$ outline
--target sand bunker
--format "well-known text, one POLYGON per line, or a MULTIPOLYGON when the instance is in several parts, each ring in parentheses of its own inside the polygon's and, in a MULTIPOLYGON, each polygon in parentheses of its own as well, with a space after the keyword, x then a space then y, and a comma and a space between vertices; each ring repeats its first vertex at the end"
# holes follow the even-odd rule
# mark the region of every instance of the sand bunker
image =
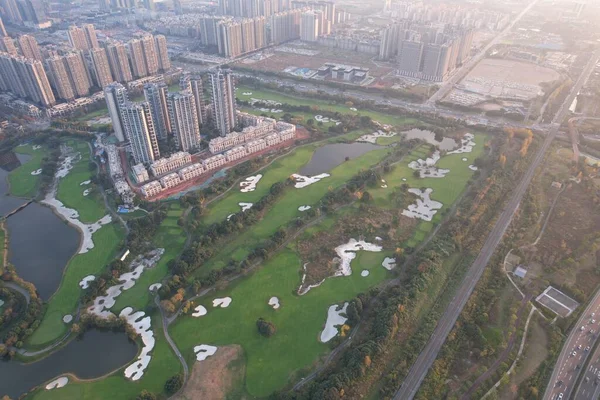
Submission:
POLYGON ((338 333, 337 327, 343 325, 347 321, 347 317, 342 316, 342 314, 345 314, 348 305, 347 301, 339 311, 338 309, 339 305, 333 305, 329 307, 325 327, 321 333, 320 337, 320 341, 324 343, 328 342, 335 337, 338 333))
POLYGON ((461 140, 461 147, 453 151, 448 152, 447 154, 457 154, 468 153, 472 152, 473 148, 476 144, 474 141, 474 135, 470 133, 466 133, 461 140))
POLYGON ((297 209, 302 212, 309 210, 310 208, 311 210, 311 206, 301 206, 297 209))
POLYGON ((230 304, 231 304, 232 300, 230 297, 226 297, 224 298, 218 298, 213 300, 213 307, 227 308, 230 304))
POLYGON ((79 282, 79 286, 83 289, 87 289, 88 288, 90 283, 96 279, 97 278, 93 275, 89 275, 85 277, 79 282))
POLYGON ((80 158, 80 154, 77 154, 77 155, 65 157, 57 170, 55 174, 55 177, 60 179, 65 177, 73 167, 73 163, 77 158, 77 160, 80 158))
POLYGON ((405 182, 407 181, 407 178, 402 178, 402 181, 405 182))
POLYGON ((464 162, 468 161, 468 159, 466 158, 462 158, 463 163, 464 162))
POLYGON ((370 272, 367 270, 363 270, 361 273, 362 278, 363 277, 365 277, 369 276, 370 272))
POLYGON ((151 285, 150 284, 149 289, 151 291, 158 291, 162 286, 162 284, 160 283, 155 283, 151 285))
POLYGON ((250 92, 243 92, 245 93, 241 93, 246 96, 250 96, 254 93, 250 92))
POLYGON ((160 248, 151 251, 145 255, 138 255, 129 265, 131 272, 124 273, 117 278, 121 283, 108 288, 105 296, 99 296, 94 299, 94 304, 87 309, 88 312, 99 316, 103 318, 108 318, 115 315, 108 310, 114 306, 116 299, 122 292, 131 288, 139 278, 144 269, 153 267, 157 264, 164 252, 164 249, 160 248))
POLYGON ((5 304, 5 303, 1 298, 0 301, 0 307, 3 307, 1 306, 5 304))
POLYGON ((358 109, 354 107, 352 107, 348 108, 352 111, 357 112, 358 110, 358 109))
POLYGON ((143 347, 136 361, 135 361, 126 368, 124 372, 125 377, 135 381, 139 380, 143 375, 151 359, 150 353, 153 349, 155 345, 155 340, 151 326, 151 317, 145 315, 144 311, 140 311, 133 313, 132 307, 127 307, 122 310, 119 316, 121 318, 125 318, 128 324, 133 327, 136 333, 140 335, 143 345, 143 347))
POLYGON ((262 176, 261 174, 257 174, 259 175, 247 177, 244 181, 240 182, 240 187, 241 187, 240 191, 245 193, 246 192, 251 192, 255 190, 256 188, 257 183, 261 180, 262 176))
POLYGON ((330 176, 331 175, 327 173, 323 173, 312 177, 304 176, 297 174, 292 174, 292 177, 295 181, 295 188, 303 188, 320 181, 320 180, 330 176))
POLYGON ((83 192, 83 196, 88 196, 91 191, 91 189, 85 189, 83 192))
POLYGON ((407 210, 403 210, 402 214, 410 218, 418 218, 427 221, 431 221, 433 217, 437 212, 437 211, 443 207, 443 204, 439 202, 431 200, 430 195, 434 189, 428 188, 423 192, 419 189, 412 188, 407 191, 421 197, 416 200, 416 204, 409 205, 407 210))
POLYGON ((48 390, 64 387, 68 382, 69 381, 68 377, 63 376, 56 379, 52 381, 45 386, 45 389, 48 390))
POLYGON ((215 354, 217 350, 217 347, 203 344, 204 345, 195 346, 194 348, 194 352, 196 356, 197 361, 203 361, 207 358, 215 354))
POLYGON ((450 170, 446 169, 440 169, 434 166, 441 157, 438 149, 433 153, 432 157, 425 160, 420 159, 415 161, 410 162, 408 165, 409 168, 419 171, 421 178, 441 178, 445 177, 450 170))
POLYGON ((204 306, 200 305, 194 308, 195 312, 191 314, 194 317, 199 317, 203 316, 207 314, 207 310, 204 306))
POLYGON ((34 150, 37 150, 41 149, 42 146, 40 145, 36 145, 32 146, 33 151, 34 150))
POLYGON ((275 310, 280 308, 280 303, 278 298, 276 297, 271 297, 268 302, 269 307, 270 306, 272 306, 273 310, 274 308, 275 310))
POLYGON ((381 184, 381 188, 387 188, 388 187, 387 184, 383 184, 382 186, 381 184))
POLYGON ((388 138, 396 136, 398 134, 395 132, 386 132, 381 130, 377 130, 379 131, 370 134, 366 134, 359 137, 356 141, 359 142, 366 142, 376 144, 378 138, 388 138))
POLYGON ((478 169, 479 168, 473 165, 469 165, 469 166, 468 168, 473 171, 477 171, 478 169))
POLYGON ((42 173, 42 169, 38 169, 36 170, 31 172, 31 175, 36 176, 36 175, 40 175, 42 173))
POLYGON ((334 276, 350 276, 352 273, 351 266, 351 262, 356 256, 356 252, 360 250, 374 252, 379 252, 383 249, 381 246, 366 242, 363 240, 357 241, 354 239, 350 239, 347 243, 336 247, 335 250, 339 258, 339 268, 334 276))
POLYGON ((383 260, 382 265, 383 267, 389 271, 396 267, 396 260, 393 258, 387 257, 383 260))
POLYGON ((82 182, 81 181, 80 186, 85 186, 90 184, 91 182, 91 180, 87 180, 82 182))
POLYGON ((253 203, 248 203, 240 202, 239 205, 241 207, 241 211, 244 212, 251 208, 253 205, 253 203))
POLYGON ((73 319, 73 316, 69 314, 65 315, 64 315, 62 320, 63 320, 64 323, 67 324, 71 323, 73 319))

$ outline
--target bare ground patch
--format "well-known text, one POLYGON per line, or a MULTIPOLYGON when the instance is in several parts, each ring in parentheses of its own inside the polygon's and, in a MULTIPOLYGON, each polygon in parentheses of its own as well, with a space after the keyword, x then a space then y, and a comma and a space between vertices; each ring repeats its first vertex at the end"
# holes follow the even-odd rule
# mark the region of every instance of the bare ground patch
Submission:
POLYGON ((237 383, 244 378, 245 370, 245 365, 242 348, 238 345, 227 346, 219 347, 216 353, 212 356, 201 362, 195 362, 190 374, 189 380, 182 394, 177 400, 221 400, 226 399, 231 392, 236 389, 237 383))

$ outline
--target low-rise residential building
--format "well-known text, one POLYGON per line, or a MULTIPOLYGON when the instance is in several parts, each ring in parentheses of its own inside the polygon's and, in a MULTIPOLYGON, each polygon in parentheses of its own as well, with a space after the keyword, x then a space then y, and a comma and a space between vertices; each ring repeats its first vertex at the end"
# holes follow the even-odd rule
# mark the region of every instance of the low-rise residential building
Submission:
POLYGON ((178 174, 181 180, 182 181, 186 181, 192 179, 201 175, 205 172, 203 165, 199 163, 195 163, 193 164, 188 166, 178 171, 178 174))
POLYGON ((281 140, 280 135, 276 134, 271 134, 264 139, 267 144, 269 147, 277 144, 281 142, 281 140))
POLYGON ((214 156, 202 161, 204 167, 206 171, 218 168, 218 167, 223 165, 227 163, 225 156, 221 154, 214 156))
POLYGON ((248 154, 245 147, 243 146, 237 146, 232 149, 227 151, 224 153, 226 158, 228 162, 240 159, 244 157, 248 154))
POLYGON ((132 167, 132 171, 135 179, 137 183, 141 183, 145 182, 149 180, 149 176, 148 172, 144 166, 144 165, 140 163, 141 164, 137 164, 132 167))
POLYGON ((152 181, 142 186, 141 189, 142 194, 146 197, 152 197, 156 195, 157 195, 163 191, 163 187, 159 181, 152 181))
POLYGON ((258 152, 267 148, 267 144, 265 140, 263 139, 259 139, 254 141, 253 141, 246 144, 245 146, 248 154, 250 154, 258 152))
POLYGON ((174 187, 180 184, 181 180, 178 174, 176 173, 173 173, 166 175, 159 180, 161 185, 166 189, 174 187))
POLYGON ((169 157, 159 159, 151 164, 150 168, 154 176, 158 176, 177 169, 182 167, 192 162, 191 155, 186 152, 178 152, 173 154, 169 157))

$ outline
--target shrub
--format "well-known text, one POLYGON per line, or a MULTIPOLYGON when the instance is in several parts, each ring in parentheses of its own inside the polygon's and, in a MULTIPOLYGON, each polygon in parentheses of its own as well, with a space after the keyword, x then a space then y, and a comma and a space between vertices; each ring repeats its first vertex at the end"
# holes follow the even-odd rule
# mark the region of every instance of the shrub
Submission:
POLYGON ((265 320, 262 317, 258 319, 256 324, 259 332, 262 336, 269 337, 273 336, 276 332, 276 329, 273 323, 265 320))
POLYGON ((183 385, 183 377, 181 374, 177 374, 168 379, 165 384, 164 388, 166 393, 170 395, 177 393, 181 388, 183 385))

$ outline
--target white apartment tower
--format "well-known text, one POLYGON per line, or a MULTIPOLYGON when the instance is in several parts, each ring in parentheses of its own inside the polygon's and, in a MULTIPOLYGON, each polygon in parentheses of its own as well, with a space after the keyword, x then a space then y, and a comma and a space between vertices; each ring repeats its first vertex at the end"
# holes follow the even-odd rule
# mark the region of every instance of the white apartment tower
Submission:
POLYGON ((90 50, 90 55, 94 71, 96 82, 99 88, 103 88, 114 81, 111 71, 106 51, 104 48, 95 48, 90 50))
POLYGON ((133 78, 125 46, 119 42, 112 42, 107 45, 106 48, 111 71, 115 81, 122 82, 128 82, 134 79, 133 78))
POLYGON ((129 51, 133 73, 136 78, 140 78, 148 76, 148 71, 146 67, 146 62, 144 56, 144 50, 142 46, 142 42, 138 39, 134 39, 128 42, 129 47, 129 51))
POLYGON ((194 96, 191 91, 185 91, 178 93, 170 93, 168 96, 168 107, 171 126, 175 140, 180 150, 186 152, 190 152, 198 148, 200 143, 200 132, 194 96))
POLYGON ((168 54, 167 47, 167 43, 166 39, 164 35, 155 35, 155 40, 159 69, 162 71, 168 71, 171 67, 170 60, 168 54))
POLYGON ((148 102, 136 103, 127 102, 122 107, 122 116, 126 133, 130 143, 132 153, 136 164, 142 163, 148 164, 160 158, 160 153, 154 125, 148 102))
POLYGON ((115 135, 120 142, 124 142, 126 138, 125 128, 123 123, 122 110, 123 105, 128 102, 128 95, 124 86, 119 83, 113 83, 108 85, 104 89, 105 99, 115 135))
POLYGON ((166 84, 149 83, 149 84, 144 85, 144 93, 145 99, 149 104, 155 127, 156 134, 159 139, 166 139, 167 135, 171 133, 171 126, 169 117, 168 104, 167 105, 168 88, 166 84))
POLYGON ((235 90, 232 76, 230 71, 218 69, 209 73, 211 82, 211 88, 214 111, 214 118, 216 127, 219 131, 222 137, 233 131, 237 123, 235 105, 235 90))
POLYGON ((312 42, 316 42, 319 36, 320 30, 320 25, 322 13, 323 12, 309 11, 302 14, 300 26, 300 39, 303 41, 312 42))
POLYGON ((154 75, 158 73, 159 67, 159 63, 155 43, 154 37, 151 35, 145 35, 141 40, 143 52, 147 73, 149 75, 154 75))

